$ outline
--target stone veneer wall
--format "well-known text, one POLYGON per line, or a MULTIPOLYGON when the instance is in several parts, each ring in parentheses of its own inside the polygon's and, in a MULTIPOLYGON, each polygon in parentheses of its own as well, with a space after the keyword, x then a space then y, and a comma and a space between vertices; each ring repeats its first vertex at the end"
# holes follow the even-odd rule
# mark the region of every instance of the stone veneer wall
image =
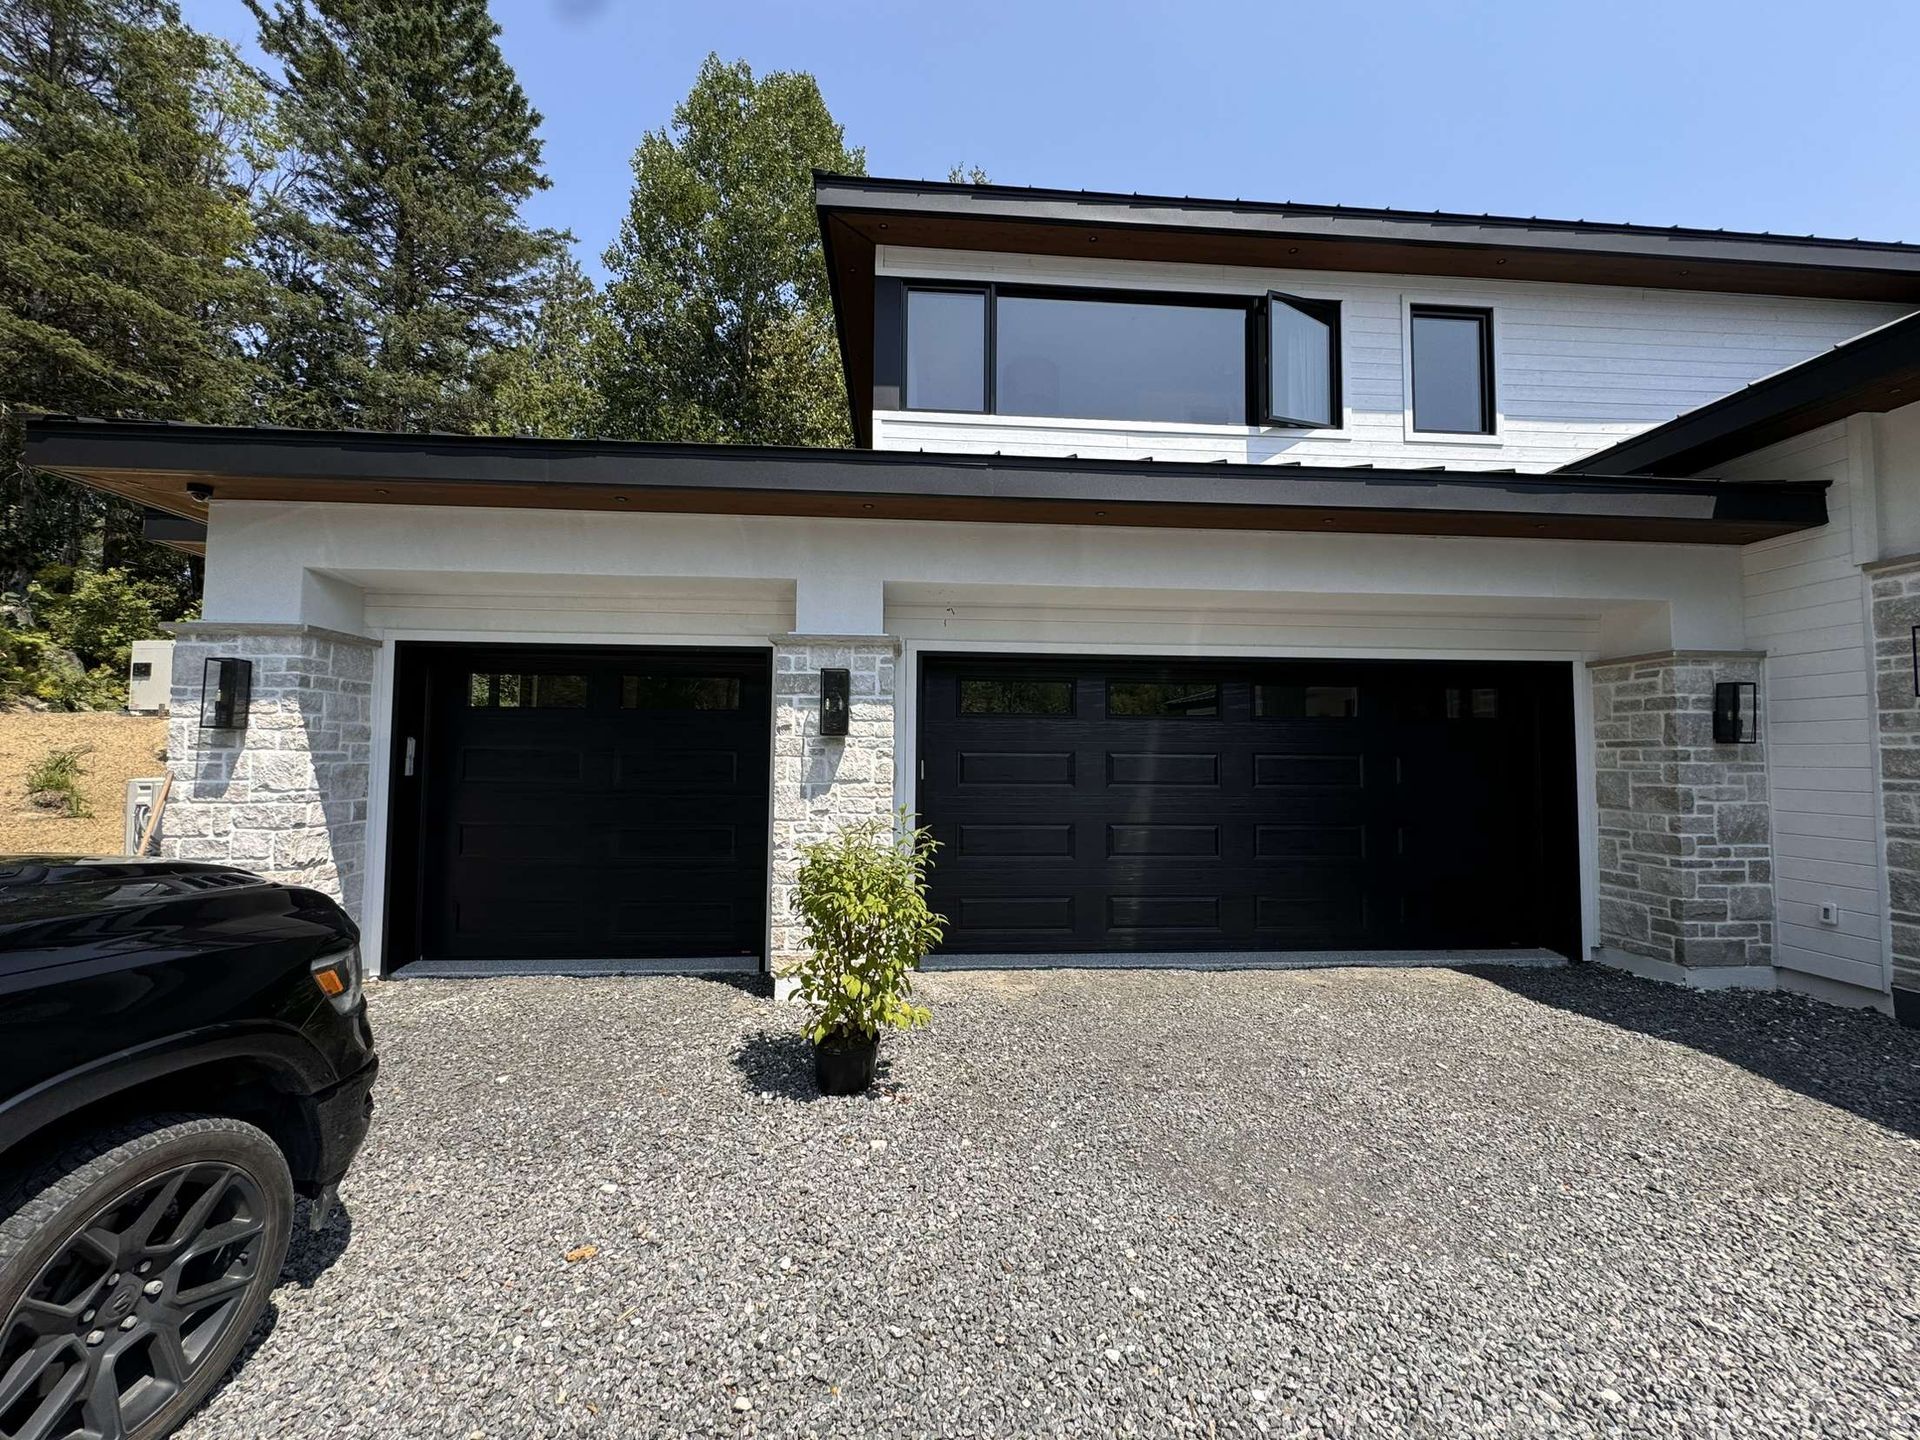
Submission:
POLYGON ((1599 930, 1602 945, 1687 968, 1771 964, 1774 908, 1763 689, 1761 742, 1749 745, 1716 745, 1712 738, 1712 689, 1717 680, 1763 681, 1763 659, 1755 654, 1674 653, 1592 664, 1599 822, 1599 930))
POLYGON ((1920 1024, 1920 696, 1916 696, 1913 628, 1920 623, 1920 557, 1907 557, 1870 566, 1880 784, 1886 836, 1886 857, 1895 1009, 1904 1022, 1920 1024))
POLYGON ((792 909, 792 890, 801 844, 824 837, 840 823, 890 815, 894 807, 897 642, 887 636, 774 636, 772 824, 771 968, 777 976, 805 953, 800 928, 792 909), (819 735, 819 670, 831 667, 851 670, 851 707, 848 736, 829 738, 819 735))
POLYGON ((210 622, 177 627, 167 757, 173 782, 159 830, 159 852, 168 857, 228 862, 279 880, 323 890, 359 919, 366 851, 374 641, 310 627, 231 626, 210 622), (249 723, 245 730, 212 731, 199 728, 204 661, 213 655, 253 661, 249 723))

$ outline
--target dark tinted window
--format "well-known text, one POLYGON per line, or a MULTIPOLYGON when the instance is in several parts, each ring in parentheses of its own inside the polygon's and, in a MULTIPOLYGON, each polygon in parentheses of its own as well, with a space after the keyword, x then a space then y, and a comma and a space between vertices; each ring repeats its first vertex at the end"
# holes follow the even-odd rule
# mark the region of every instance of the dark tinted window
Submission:
POLYGON ((1258 684, 1254 686, 1254 713, 1257 718, 1296 719, 1355 718, 1358 713, 1358 691, 1354 686, 1317 686, 1258 684))
POLYGON ((1247 419, 1246 361, 1248 313, 1244 308, 1000 295, 995 322, 996 413, 1073 418, 1245 424, 1247 419))
POLYGON ((622 707, 628 709, 671 710, 738 710, 741 702, 741 683, 740 678, 667 675, 627 675, 622 677, 622 707))
POLYGON ((1492 409, 1488 389, 1491 383, 1490 318, 1486 312, 1414 308, 1410 313, 1413 378, 1414 430, 1449 433, 1492 433, 1492 409))
POLYGON ((986 406, 986 295, 982 292, 952 292, 910 289, 907 294, 906 404, 911 408, 953 411, 981 412, 986 406))
POLYGON ((558 674, 470 673, 469 704, 472 708, 584 708, 588 702, 588 682, 586 676, 558 674))
POLYGON ((1313 302, 1271 293, 1268 302, 1269 389, 1267 418, 1272 422, 1331 427, 1337 424, 1337 306, 1329 302, 1313 302))
POLYGON ((1068 680, 972 678, 959 681, 959 713, 969 715, 1031 715, 1042 716, 1071 714, 1073 709, 1073 684, 1068 680))
POLYGON ((1448 687, 1445 697, 1445 711, 1447 719, 1497 719, 1499 715, 1499 692, 1497 688, 1481 687, 1466 689, 1448 687))
POLYGON ((1108 712, 1110 716, 1143 717, 1213 717, 1219 715, 1219 685, 1215 682, 1179 681, 1175 682, 1111 682, 1108 687, 1108 712))

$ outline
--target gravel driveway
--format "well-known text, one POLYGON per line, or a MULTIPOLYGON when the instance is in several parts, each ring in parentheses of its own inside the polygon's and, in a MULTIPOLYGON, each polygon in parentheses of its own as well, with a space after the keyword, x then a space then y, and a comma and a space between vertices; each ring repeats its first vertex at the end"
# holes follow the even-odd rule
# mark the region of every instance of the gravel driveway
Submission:
POLYGON ((859 1100, 816 1099, 792 1013, 722 983, 672 979, 419 981, 376 987, 372 1005, 385 1060, 375 1131, 344 1193, 352 1221, 300 1240, 258 1349, 183 1434, 257 1437, 1099 1434, 1885 1436, 1920 1433, 1920 1032, 1781 996, 1697 995, 1578 966, 1554 971, 1089 972, 940 974, 925 981, 935 1028, 888 1044, 883 1095, 859 1100))

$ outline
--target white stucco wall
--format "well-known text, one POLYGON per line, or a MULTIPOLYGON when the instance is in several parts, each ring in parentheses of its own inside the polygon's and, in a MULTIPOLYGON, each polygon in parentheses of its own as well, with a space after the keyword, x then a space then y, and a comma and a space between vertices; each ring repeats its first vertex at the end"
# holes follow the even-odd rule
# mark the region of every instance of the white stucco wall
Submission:
POLYGON ((893 799, 914 803, 917 672, 922 654, 944 651, 1529 659, 1566 662, 1574 678, 1587 938, 1594 937, 1594 853, 1589 690, 1584 661, 1605 655, 1736 646, 1743 636, 1740 552, 1726 547, 1136 529, 220 502, 211 507, 207 621, 303 623, 356 631, 377 641, 365 930, 375 951, 382 926, 386 778, 393 641, 430 640, 774 646, 776 637, 890 635, 900 641, 893 799))
POLYGON ((1265 463, 1446 465, 1451 468, 1551 469, 1704 404, 1909 311, 1908 305, 1596 286, 1086 259, 881 246, 876 257, 877 273, 895 277, 1259 295, 1270 289, 1341 302, 1344 423, 1334 429, 1307 431, 1238 425, 1150 424, 882 410, 875 415, 875 448, 1265 463), (1411 429, 1405 310, 1420 302, 1492 308, 1495 328, 1497 434, 1492 438, 1419 435, 1411 429))

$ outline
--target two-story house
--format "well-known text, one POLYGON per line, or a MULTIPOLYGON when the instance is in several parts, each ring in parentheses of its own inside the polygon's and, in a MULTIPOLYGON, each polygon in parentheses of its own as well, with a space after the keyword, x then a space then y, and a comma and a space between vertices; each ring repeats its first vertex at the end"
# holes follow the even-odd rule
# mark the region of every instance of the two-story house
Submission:
POLYGON ((816 193, 858 448, 822 451, 46 421, 31 427, 31 462, 151 506, 154 533, 207 554, 206 607, 177 646, 164 849, 309 881, 343 897, 387 974, 777 967, 799 944, 787 900, 797 845, 837 822, 912 808, 941 840, 933 897, 951 925, 937 964, 1205 964, 1566 954, 1696 984, 1774 985, 1913 1015, 1920 977, 1920 247, 1696 230, 821 177, 816 193))

